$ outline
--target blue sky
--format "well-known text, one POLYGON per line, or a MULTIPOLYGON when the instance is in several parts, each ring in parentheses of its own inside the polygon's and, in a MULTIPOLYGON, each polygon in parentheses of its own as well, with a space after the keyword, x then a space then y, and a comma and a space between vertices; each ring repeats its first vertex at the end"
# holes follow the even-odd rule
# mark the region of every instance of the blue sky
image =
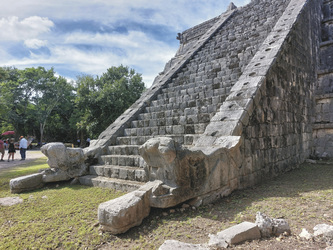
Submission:
MULTIPOLYGON (((177 34, 202 22, 219 15, 226 10, 231 1, 227 0, 129 0, 22 0, 16 1, 0 0, 0 66, 13 66, 20 69, 42 66, 48 69, 53 66, 58 75, 75 80, 79 74, 100 75, 112 66, 124 65, 134 69, 137 73, 141 73, 146 86, 149 87, 158 73, 162 71, 166 62, 174 56, 180 43, 176 38, 177 34)), ((247 4, 251 0, 233 0, 234 4, 239 7, 247 4)))

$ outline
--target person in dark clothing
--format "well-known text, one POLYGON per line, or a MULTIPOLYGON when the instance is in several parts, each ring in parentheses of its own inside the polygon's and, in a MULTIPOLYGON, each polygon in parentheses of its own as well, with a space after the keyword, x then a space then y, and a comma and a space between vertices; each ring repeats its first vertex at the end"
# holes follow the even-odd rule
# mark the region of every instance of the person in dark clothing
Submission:
POLYGON ((8 149, 8 154, 9 154, 8 158, 8 162, 9 162, 11 157, 12 157, 12 161, 14 161, 14 155, 16 152, 14 143, 14 139, 12 139, 14 138, 10 139, 8 149))

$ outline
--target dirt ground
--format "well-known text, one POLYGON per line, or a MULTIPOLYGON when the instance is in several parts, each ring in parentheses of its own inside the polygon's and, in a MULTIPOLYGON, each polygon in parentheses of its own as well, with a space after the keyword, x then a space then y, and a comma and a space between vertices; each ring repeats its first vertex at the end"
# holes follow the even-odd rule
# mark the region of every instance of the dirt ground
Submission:
POLYGON ((258 249, 263 250, 278 249, 282 250, 307 249, 333 249, 333 243, 324 238, 317 237, 309 240, 298 237, 304 227, 311 234, 315 225, 322 224, 332 225, 333 221, 333 164, 303 164, 298 168, 250 188, 233 192, 230 196, 221 199, 213 203, 198 208, 194 210, 190 208, 184 209, 178 207, 170 209, 153 209, 149 215, 140 226, 132 228, 126 233, 115 236, 105 234, 106 240, 100 249, 157 249, 166 240, 174 240, 194 244, 204 244, 209 242, 209 234, 214 234, 244 221, 255 222, 255 214, 260 211, 272 218, 283 218, 287 220, 291 229, 291 235, 267 238, 247 242, 227 248, 230 249, 258 249))
POLYGON ((22 161, 20 160, 21 158, 19 151, 20 150, 17 150, 14 156, 14 160, 13 162, 11 158, 9 162, 8 161, 8 150, 6 150, 5 153, 4 157, 4 161, 0 161, 0 169, 3 169, 21 165, 28 162, 42 157, 47 157, 39 150, 27 150, 26 153, 26 160, 22 161))

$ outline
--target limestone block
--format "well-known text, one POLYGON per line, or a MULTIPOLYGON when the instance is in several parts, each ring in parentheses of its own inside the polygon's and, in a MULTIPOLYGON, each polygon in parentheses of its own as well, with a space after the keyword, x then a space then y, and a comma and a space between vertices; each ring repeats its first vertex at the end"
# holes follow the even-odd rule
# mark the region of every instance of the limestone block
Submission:
POLYGON ((83 175, 87 172, 87 167, 86 167, 84 154, 82 149, 72 148, 68 148, 62 143, 48 143, 41 148, 42 153, 48 157, 48 163, 50 168, 59 169, 66 172, 68 176, 72 178, 83 175))
POLYGON ((12 193, 20 193, 26 191, 28 191, 40 188, 43 186, 42 177, 43 179, 43 174, 41 173, 36 173, 38 174, 33 174, 26 176, 15 178, 10 180, 10 189, 12 193))
POLYGON ((161 180, 168 184, 175 184, 177 178, 175 170, 175 161, 177 153, 176 152, 177 145, 173 139, 166 137, 159 137, 157 138, 153 138, 149 140, 139 148, 140 153, 141 155, 147 163, 150 169, 149 174, 149 178, 152 180, 161 180))
POLYGON ((216 237, 222 242, 224 241, 230 245, 233 244, 237 244, 245 241, 250 240, 260 239, 261 237, 260 231, 257 225, 253 223, 249 222, 243 222, 220 232, 215 236, 211 236, 211 238, 210 243, 214 241, 216 241, 216 237))
POLYGON ((272 235, 273 223, 271 219, 272 218, 270 218, 264 214, 260 213, 262 212, 257 212, 256 217, 256 219, 255 224, 258 226, 262 237, 269 237, 272 235))
POLYGON ((319 224, 317 225, 313 228, 314 232, 314 236, 319 236, 329 234, 333 232, 333 225, 323 224, 319 224))
POLYGON ((185 243, 175 240, 166 240, 159 248, 159 250, 173 250, 177 249, 188 250, 208 250, 211 248, 198 244, 193 244, 185 243))
POLYGON ((103 203, 99 205, 98 210, 98 219, 101 226, 103 230, 111 232, 113 234, 118 234, 123 233, 135 226, 140 225, 143 219, 149 215, 150 211, 149 197, 150 193, 149 191, 134 191, 121 197, 103 203))
POLYGON ((45 183, 55 182, 64 181, 71 179, 71 177, 64 171, 60 169, 48 169, 42 172, 43 176, 42 181, 45 183))
POLYGON ((289 225, 287 221, 283 219, 273 219, 273 234, 276 236, 278 236, 284 233, 290 234, 291 232, 289 225))
POLYGON ((258 212, 256 215, 256 220, 255 224, 259 227, 262 237, 269 237, 273 235, 278 236, 284 233, 286 233, 290 234, 291 232, 289 225, 287 221, 283 219, 278 219, 270 218, 266 215, 262 213, 258 212))

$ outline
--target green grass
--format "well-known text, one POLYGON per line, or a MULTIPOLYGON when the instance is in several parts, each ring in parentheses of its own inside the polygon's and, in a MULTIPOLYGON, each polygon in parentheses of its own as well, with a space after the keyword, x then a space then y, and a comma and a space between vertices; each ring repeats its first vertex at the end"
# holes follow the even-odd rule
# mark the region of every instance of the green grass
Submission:
POLYGON ((40 190, 19 194, 11 194, 9 188, 9 180, 19 176, 35 173, 40 169, 49 167, 45 163, 45 159, 40 159, 28 164, 15 168, 0 170, 0 198, 11 196, 23 198, 24 202, 20 204, 12 206, 0 206, 0 249, 76 249, 85 248, 92 249, 104 241, 104 236, 98 231, 97 208, 99 204, 108 200, 121 196, 123 194, 115 191, 76 185, 71 185, 67 182, 48 185, 40 190))
POLYGON ((321 249, 320 241, 306 242, 306 247, 297 237, 303 227, 311 232, 315 225, 324 223, 333 225, 333 165, 318 165, 304 164, 297 169, 248 189, 233 192, 229 197, 222 198, 214 203, 196 208, 183 209, 179 207, 166 209, 152 209, 150 215, 144 219, 141 225, 133 228, 123 234, 115 236, 108 233, 101 233, 98 226, 97 209, 99 204, 122 195, 123 194, 115 191, 77 185, 71 186, 67 182, 49 185, 42 189, 21 194, 11 194, 9 190, 9 179, 37 172, 41 168, 48 168, 44 158, 27 165, 11 169, 0 170, 0 198, 10 196, 19 196, 25 201, 21 204, 9 207, 0 207, 0 249, 97 249, 101 247, 108 249, 157 249, 166 240, 176 240, 196 244, 203 244, 209 241, 208 234, 213 234, 243 221, 255 221, 256 212, 261 211, 274 218, 284 217, 290 224, 292 236, 277 242, 274 237, 270 240, 250 243, 246 245, 241 245, 242 249, 321 249))

